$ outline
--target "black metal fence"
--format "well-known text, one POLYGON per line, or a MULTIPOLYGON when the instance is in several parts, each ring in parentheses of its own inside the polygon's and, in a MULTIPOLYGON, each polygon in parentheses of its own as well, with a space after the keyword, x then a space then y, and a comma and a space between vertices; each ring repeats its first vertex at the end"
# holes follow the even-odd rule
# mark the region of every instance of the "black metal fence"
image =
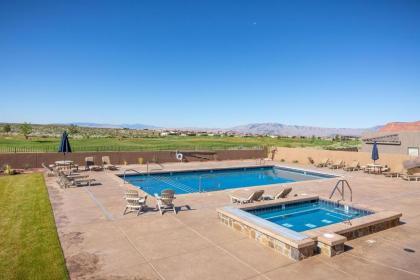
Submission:
MULTIPOLYGON (((182 150, 186 151, 213 150, 246 150, 244 149, 260 150, 265 149, 261 146, 253 146, 231 145, 198 146, 190 145, 164 145, 160 146, 94 146, 72 146, 72 152, 108 152, 115 151, 113 152, 134 151, 165 151, 182 150)), ((58 146, 43 146, 39 147, 29 146, 0 146, 0 153, 39 153, 58 152, 58 146)))

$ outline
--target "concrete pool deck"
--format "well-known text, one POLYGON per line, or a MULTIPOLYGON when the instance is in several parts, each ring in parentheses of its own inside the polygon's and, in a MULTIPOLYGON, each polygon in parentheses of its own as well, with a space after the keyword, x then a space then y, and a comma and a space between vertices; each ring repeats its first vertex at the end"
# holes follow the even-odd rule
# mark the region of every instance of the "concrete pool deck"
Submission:
MULTIPOLYGON (((138 216, 133 213, 123 216, 125 202, 122 196, 125 189, 132 188, 129 184, 125 184, 111 172, 89 172, 101 185, 86 187, 62 189, 56 184, 54 177, 47 177, 46 181, 67 266, 72 279, 261 279, 326 279, 330 278, 353 279, 420 279, 420 182, 408 182, 400 179, 354 172, 337 171, 287 164, 292 167, 301 167, 345 176, 353 189, 353 201, 375 207, 403 212, 402 225, 377 233, 346 242, 349 247, 346 252, 333 258, 320 255, 298 262, 289 259, 230 229, 218 221, 216 208, 230 205, 228 193, 247 192, 247 190, 229 190, 207 193, 197 193, 178 196, 174 203, 181 208, 177 215, 169 212, 162 216, 154 210, 155 200, 148 198, 149 211, 138 216)), ((328 197, 337 179, 293 182, 293 193, 308 193, 328 197)), ((178 163, 164 164, 166 170, 243 166, 256 165, 256 160, 195 163, 178 163)), ((275 193, 285 187, 280 186, 262 186, 254 189, 264 189, 268 193, 275 193)), ((145 166, 130 165, 126 167, 145 171, 145 166)), ((286 164, 273 162, 280 165, 286 164)))

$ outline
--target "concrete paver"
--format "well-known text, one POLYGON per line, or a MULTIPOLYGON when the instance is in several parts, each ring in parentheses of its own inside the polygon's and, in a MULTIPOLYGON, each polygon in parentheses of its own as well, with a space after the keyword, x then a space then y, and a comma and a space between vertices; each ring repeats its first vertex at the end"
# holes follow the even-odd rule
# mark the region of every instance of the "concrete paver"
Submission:
MULTIPOLYGON (((148 198, 149 211, 138 216, 134 213, 123 215, 125 202, 122 197, 124 190, 134 187, 124 183, 111 172, 88 172, 100 185, 62 190, 50 176, 46 179, 59 235, 70 276, 75 279, 271 279, 420 279, 420 203, 420 182, 407 182, 400 179, 365 174, 361 172, 349 173, 339 170, 334 172, 347 178, 353 189, 353 201, 385 209, 401 211, 403 224, 398 227, 347 242, 349 250, 333 259, 318 255, 300 262, 292 261, 255 242, 219 223, 215 209, 230 204, 229 193, 247 190, 227 190, 219 192, 179 195, 175 201, 177 206, 184 206, 177 215, 167 211, 163 216, 154 210, 155 202, 153 197, 148 198), (410 248, 415 252, 406 252, 403 248, 410 248)), ((308 193, 329 196, 335 180, 320 180, 289 184, 293 189, 292 194, 308 193)), ((223 162, 183 163, 164 164, 166 170, 173 170, 256 165, 256 161, 227 161, 223 162)), ((284 185, 256 187, 272 194, 284 189, 284 185)), ((126 167, 144 171, 144 165, 126 167)), ((330 169, 318 169, 330 173, 330 169)), ((317 168, 301 166, 312 169, 317 168)))

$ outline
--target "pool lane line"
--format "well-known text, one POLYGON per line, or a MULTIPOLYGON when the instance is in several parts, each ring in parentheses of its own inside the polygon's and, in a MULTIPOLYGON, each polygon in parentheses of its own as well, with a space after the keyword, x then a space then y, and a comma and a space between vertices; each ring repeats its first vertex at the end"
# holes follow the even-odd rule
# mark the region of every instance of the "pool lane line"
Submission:
POLYGON ((96 205, 101 211, 104 216, 105 216, 107 220, 111 221, 115 220, 114 219, 111 213, 106 210, 106 209, 99 201, 89 189, 88 187, 84 187, 85 190, 96 205))

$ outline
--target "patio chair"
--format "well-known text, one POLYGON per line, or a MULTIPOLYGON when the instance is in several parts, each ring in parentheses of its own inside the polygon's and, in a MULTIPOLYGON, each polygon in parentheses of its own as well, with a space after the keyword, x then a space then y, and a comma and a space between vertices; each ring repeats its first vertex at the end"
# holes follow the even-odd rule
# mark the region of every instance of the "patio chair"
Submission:
POLYGON ((325 158, 323 159, 314 166, 319 167, 326 167, 328 165, 329 161, 329 159, 327 158, 325 158))
POLYGON ((112 164, 111 165, 110 157, 108 156, 102 156, 102 165, 104 169, 113 170, 118 170, 117 166, 116 166, 112 164))
POLYGON ((408 172, 406 173, 401 175, 401 177, 403 180, 410 181, 420 181, 420 173, 416 173, 410 174, 408 172))
POLYGON ((344 161, 342 160, 337 160, 328 168, 333 169, 339 169, 343 167, 344 165, 344 161))
POLYGON ((380 174, 383 174, 385 172, 389 172, 390 171, 390 167, 389 167, 386 165, 381 168, 380 169, 380 174))
POLYGON ((61 182, 62 187, 67 188, 73 186, 79 187, 82 186, 89 186, 94 182, 96 182, 96 180, 91 178, 68 178, 65 176, 60 176, 61 180, 62 184, 61 182))
POLYGON ((128 190, 124 191, 124 197, 125 199, 134 198, 139 198, 139 194, 137 190, 128 190))
POLYGON ((104 169, 101 166, 95 165, 94 161, 94 157, 92 156, 88 157, 85 157, 85 170, 96 171, 101 171, 104 169))
POLYGON ((43 163, 41 164, 43 168, 47 171, 47 176, 49 177, 53 177, 55 176, 55 172, 54 172, 53 168, 50 167, 45 165, 45 163, 43 163))
POLYGON ((264 200, 273 200, 286 198, 290 193, 292 190, 292 188, 291 187, 287 187, 275 195, 263 195, 262 198, 264 200))
POLYGON ((160 196, 156 195, 157 205, 157 207, 162 215, 167 210, 171 210, 176 214, 177 214, 175 204, 174 206, 173 201, 175 198, 175 193, 174 191, 170 189, 167 189, 162 191, 160 196))
POLYGON ((403 176, 401 175, 407 174, 407 171, 402 167, 398 169, 396 170, 398 171, 387 170, 389 171, 382 172, 382 174, 386 177, 398 177, 396 178, 403 176))
POLYGON ((144 197, 130 198, 126 197, 126 206, 123 215, 124 215, 131 212, 137 212, 137 216, 142 212, 146 206, 147 195, 144 197), (128 213, 127 211, 128 209, 128 213))
POLYGON ((353 161, 351 164, 343 168, 343 170, 348 171, 356 171, 360 170, 360 166, 359 161, 353 161))
POLYGON ((264 193, 264 190, 259 190, 254 192, 247 198, 236 196, 231 194, 230 197, 232 203, 239 203, 241 204, 250 203, 261 200, 264 193))

